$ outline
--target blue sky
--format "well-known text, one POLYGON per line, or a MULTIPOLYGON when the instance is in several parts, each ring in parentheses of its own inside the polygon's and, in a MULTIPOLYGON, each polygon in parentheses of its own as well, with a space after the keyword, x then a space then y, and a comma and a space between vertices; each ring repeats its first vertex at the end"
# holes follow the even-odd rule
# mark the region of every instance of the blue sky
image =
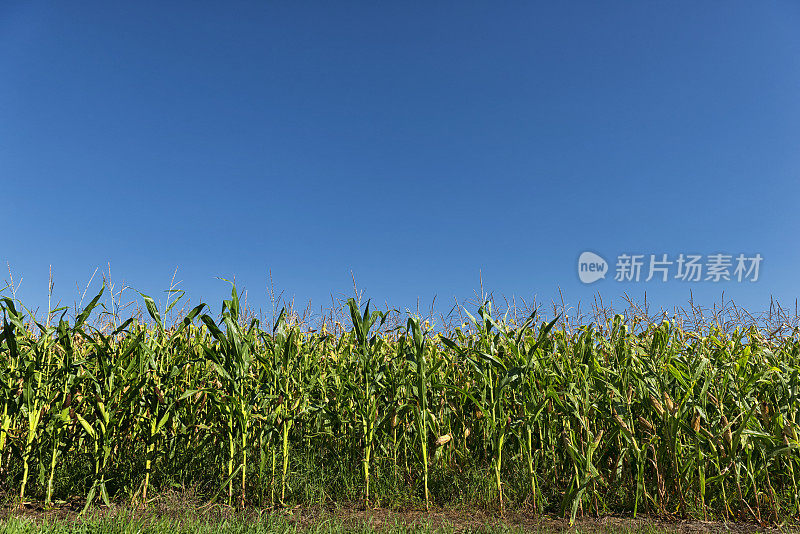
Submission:
POLYGON ((569 304, 588 303, 596 293, 615 302, 625 293, 663 307, 686 303, 690 289, 700 304, 717 303, 722 294, 755 311, 765 308, 771 296, 793 307, 800 292, 797 203, 800 195, 800 10, 798 3, 514 2, 369 3, 365 2, 107 3, 7 2, 0 5, 0 179, 2 190, 0 258, 23 283, 17 295, 29 306, 46 306, 48 269, 53 266, 56 298, 72 304, 95 269, 110 270, 115 281, 161 298, 175 270, 190 298, 216 303, 230 290, 215 277, 235 278, 253 305, 266 307, 269 279, 287 297, 319 307, 352 293, 351 271, 367 297, 402 308, 471 297, 480 281, 497 295, 547 302, 562 295, 569 304), (588 286, 578 280, 577 258, 589 249, 614 264, 618 254, 760 254, 764 257, 758 282, 616 282, 611 275, 588 286))

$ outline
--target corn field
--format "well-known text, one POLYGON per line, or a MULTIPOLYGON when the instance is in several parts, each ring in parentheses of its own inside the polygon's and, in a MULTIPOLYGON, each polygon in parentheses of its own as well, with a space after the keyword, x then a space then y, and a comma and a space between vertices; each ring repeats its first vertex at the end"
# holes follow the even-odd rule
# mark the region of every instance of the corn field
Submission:
POLYGON ((195 487, 205 500, 237 506, 283 506, 317 500, 357 499, 367 506, 378 505, 398 495, 421 506, 444 506, 454 502, 478 503, 501 513, 508 506, 566 515, 617 513, 769 520, 798 515, 800 364, 798 330, 775 337, 754 326, 726 331, 713 324, 686 330, 667 320, 634 329, 622 315, 572 330, 556 319, 516 321, 493 313, 487 301, 464 324, 438 333, 413 316, 400 327, 387 328, 387 313, 348 301, 349 325, 337 332, 305 329, 289 312, 267 326, 244 315, 235 287, 214 318, 202 303, 167 327, 152 298, 142 295, 148 318, 98 326, 91 318, 103 292, 71 319, 63 312, 42 323, 34 321, 15 300, 3 297, 0 345, 0 480, 6 493, 21 501, 37 499, 48 505, 79 497, 86 507, 126 498, 145 506, 158 492, 177 487, 195 487), (305 481, 322 481, 312 490, 305 481))

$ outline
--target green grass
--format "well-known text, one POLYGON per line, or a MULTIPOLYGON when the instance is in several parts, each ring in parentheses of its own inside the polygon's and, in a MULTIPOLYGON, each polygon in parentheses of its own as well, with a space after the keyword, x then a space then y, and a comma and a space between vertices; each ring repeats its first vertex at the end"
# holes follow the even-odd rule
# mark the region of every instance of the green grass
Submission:
MULTIPOLYGON (((359 520, 343 519, 333 515, 325 515, 309 520, 301 521, 295 518, 282 516, 269 516, 253 519, 233 518, 213 520, 142 517, 119 514, 114 517, 61 520, 16 517, 0 522, 0 533, 7 534, 157 534, 249 534, 272 533, 301 534, 392 534, 465 533, 499 534, 534 533, 550 534, 566 530, 564 525, 544 524, 536 526, 491 521, 484 524, 418 520, 407 522, 397 518, 384 518, 380 520, 363 519, 359 520)), ((608 526, 598 523, 579 526, 568 531, 578 534, 582 532, 598 532, 628 534, 663 534, 677 532, 674 528, 644 524, 608 526)), ((707 529, 721 528, 721 525, 709 525, 707 529)))
MULTIPOLYGON (((273 520, 257 522, 233 521, 222 521, 214 523, 204 522, 180 522, 172 520, 151 520, 147 521, 110 519, 90 520, 73 523, 63 522, 40 522, 14 518, 0 528, 0 532, 11 534, 51 534, 71 533, 102 534, 150 534, 172 533, 201 534, 246 534, 306 532, 310 534, 318 533, 323 534, 384 532, 388 534, 422 533, 433 532, 453 532, 447 528, 435 529, 420 525, 408 527, 399 524, 378 529, 373 528, 366 524, 358 526, 347 525, 331 520, 322 521, 318 524, 299 527, 295 523, 284 520, 273 520)), ((507 532, 511 530, 499 528, 485 530, 485 532, 507 532)))

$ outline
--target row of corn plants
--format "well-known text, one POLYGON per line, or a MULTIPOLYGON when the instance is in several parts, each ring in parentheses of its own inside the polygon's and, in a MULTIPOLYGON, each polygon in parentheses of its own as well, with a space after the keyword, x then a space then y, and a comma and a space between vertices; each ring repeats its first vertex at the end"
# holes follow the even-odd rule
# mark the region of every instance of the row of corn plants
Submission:
POLYGON ((206 499, 238 506, 279 506, 303 500, 302 481, 292 476, 305 461, 322 471, 338 468, 357 475, 357 491, 367 506, 381 502, 383 480, 425 506, 444 504, 458 487, 462 498, 504 510, 509 504, 574 518, 580 514, 617 512, 769 520, 798 515, 800 364, 800 340, 796 332, 773 339, 754 325, 728 332, 712 324, 688 332, 667 321, 635 329, 623 316, 575 329, 533 316, 519 323, 493 313, 490 301, 483 304, 462 326, 438 333, 414 316, 402 327, 387 328, 387 314, 349 300, 350 326, 334 334, 323 328, 311 332, 285 312, 271 325, 246 317, 235 288, 217 316, 202 303, 168 326, 152 298, 142 294, 146 319, 103 324, 95 318, 103 291, 74 317, 59 309, 38 323, 14 300, 3 297, 0 342, 0 479, 6 491, 22 501, 39 498, 48 505, 81 495, 86 507, 127 497, 146 505, 158 491, 174 486, 199 485, 206 499))

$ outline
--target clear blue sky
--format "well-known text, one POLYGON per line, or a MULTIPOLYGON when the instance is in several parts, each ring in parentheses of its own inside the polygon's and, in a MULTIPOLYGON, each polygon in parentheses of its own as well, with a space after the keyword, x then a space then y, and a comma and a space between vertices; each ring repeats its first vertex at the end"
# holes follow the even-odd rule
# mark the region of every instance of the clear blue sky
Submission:
POLYGON ((792 306, 800 293, 800 214, 800 4, 788 2, 483 2, 257 2, 211 3, 5 2, 0 5, 0 261, 23 279, 19 295, 29 306, 46 306, 48 268, 54 266, 56 297, 71 304, 93 271, 110 263, 114 279, 161 298, 175 267, 190 297, 216 303, 230 290, 214 276, 235 278, 254 306, 267 305, 268 271, 284 295, 319 306, 352 292, 351 270, 366 296, 401 308, 471 296, 480 280, 498 295, 548 301, 562 292, 568 303, 588 302, 596 292, 611 300, 626 292, 664 306, 686 303, 690 288, 700 303, 711 304, 724 295, 758 312, 774 297, 792 306), (757 283, 615 282, 612 275, 589 286, 578 281, 577 257, 587 249, 613 262, 619 253, 760 253, 764 258, 757 283))

